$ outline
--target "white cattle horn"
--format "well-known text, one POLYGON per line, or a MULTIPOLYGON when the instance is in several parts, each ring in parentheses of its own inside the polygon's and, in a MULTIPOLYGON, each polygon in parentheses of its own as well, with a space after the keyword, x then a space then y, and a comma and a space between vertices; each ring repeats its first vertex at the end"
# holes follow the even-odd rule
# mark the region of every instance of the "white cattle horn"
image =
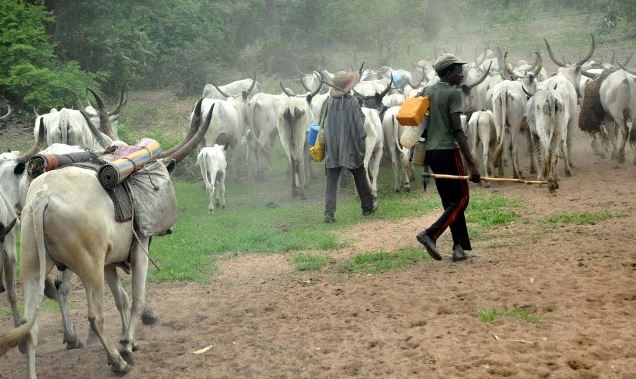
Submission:
POLYGON ((557 66, 564 67, 566 66, 564 62, 560 62, 555 56, 551 47, 547 40, 544 38, 548 52, 549 56, 551 59, 557 66))
POLYGON ((7 104, 8 111, 5 115, 0 117, 0 120, 4 120, 8 118, 12 112, 12 110, 9 104, 7 104))
POLYGON ((36 140, 34 144, 30 150, 23 154, 18 156, 16 159, 18 163, 24 163, 38 152, 43 141, 44 141, 45 129, 43 118, 40 118, 38 133, 36 140))

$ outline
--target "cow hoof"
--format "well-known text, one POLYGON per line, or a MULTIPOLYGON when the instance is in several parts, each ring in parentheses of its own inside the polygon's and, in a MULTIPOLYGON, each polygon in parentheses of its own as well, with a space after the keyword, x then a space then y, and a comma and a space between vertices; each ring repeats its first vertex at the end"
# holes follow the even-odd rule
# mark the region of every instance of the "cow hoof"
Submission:
POLYGON ((573 172, 571 170, 567 170, 569 171, 566 171, 566 176, 570 177, 573 176, 573 172))
POLYGON ((76 337, 72 338, 72 339, 65 341, 67 351, 68 350, 79 349, 84 347, 84 344, 76 337))
POLYGON ((6 291, 6 289, 4 285, 0 282, 0 294, 6 291))
POLYGON ((223 210, 224 209, 226 208, 226 204, 225 206, 224 204, 220 206, 223 210))
POLYGON ((144 311, 141 316, 142 323, 145 325, 152 325, 158 322, 159 318, 154 312, 148 311, 144 311))
POLYGON ((121 350, 119 351, 121 356, 128 364, 129 365, 134 365, 134 361, 133 354, 131 351, 125 350, 121 350))
POLYGON ((132 367, 132 366, 123 361, 121 363, 117 364, 111 364, 111 371, 117 375, 123 376, 124 375, 131 371, 132 367))
POLYGON ((304 194, 300 194, 299 197, 300 200, 307 200, 307 198, 304 194))
POLYGON ((404 192, 410 193, 410 186, 405 186, 404 188, 404 192))
POLYGON ((23 353, 23 355, 27 353, 27 346, 26 341, 22 340, 18 345, 18 350, 19 350, 22 355, 23 353))

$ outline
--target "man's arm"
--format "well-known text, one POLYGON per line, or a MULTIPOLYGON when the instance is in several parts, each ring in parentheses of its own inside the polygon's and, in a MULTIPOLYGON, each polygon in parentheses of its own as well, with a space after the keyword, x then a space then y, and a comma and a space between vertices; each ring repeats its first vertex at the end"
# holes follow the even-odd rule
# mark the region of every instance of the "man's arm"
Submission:
POLYGON ((476 183, 480 183, 480 175, 471 152, 469 148, 467 138, 462 128, 461 123, 460 113, 451 113, 451 120, 453 131, 454 137, 458 144, 463 155, 467 162, 468 166, 468 170, 470 174, 470 180, 476 183))

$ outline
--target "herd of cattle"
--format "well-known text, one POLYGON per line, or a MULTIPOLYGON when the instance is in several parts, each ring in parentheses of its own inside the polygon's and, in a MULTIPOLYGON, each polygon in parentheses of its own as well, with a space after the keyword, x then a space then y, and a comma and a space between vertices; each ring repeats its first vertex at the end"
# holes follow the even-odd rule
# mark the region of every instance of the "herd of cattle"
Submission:
MULTIPOLYGON (((24 169, 27 160, 40 151, 61 154, 84 149, 102 153, 122 144, 117 138, 117 122, 128 99, 123 88, 114 111, 107 112, 101 99, 95 94, 96 107, 83 107, 78 97, 77 110, 64 108, 37 116, 34 131, 36 142, 31 150, 21 154, 16 151, 0 154, 0 292, 7 290, 16 328, 0 336, 0 356, 17 344, 27 355, 29 377, 35 377, 35 348, 37 344, 37 314, 40 300, 44 294, 58 301, 64 322, 64 341, 70 349, 81 346, 69 317, 66 299, 71 271, 78 275, 86 290, 91 331, 105 346, 113 372, 124 373, 131 369, 135 329, 139 320, 150 322, 156 319, 145 298, 149 238, 136 235, 131 221, 120 223, 114 221, 112 203, 101 187, 93 171, 77 167, 52 171, 31 180, 24 169), (119 351, 103 329, 102 301, 105 280, 109 285, 122 321, 122 337, 119 351), (26 304, 23 317, 19 313, 14 283, 17 226, 21 228, 21 275, 26 304), (132 272, 133 303, 129 314, 127 295, 120 283, 116 268, 122 264, 132 272), (54 265, 63 272, 61 282, 54 284, 47 276, 54 265)), ((629 132, 629 124, 636 105, 636 73, 620 63, 591 61, 595 48, 594 37, 587 55, 575 63, 558 59, 546 40, 547 54, 559 68, 552 75, 544 68, 542 55, 538 51, 532 64, 522 60, 513 65, 508 60, 508 54, 487 50, 465 67, 465 83, 460 88, 465 112, 462 118, 475 156, 479 158, 483 175, 503 175, 506 154, 514 177, 522 177, 523 171, 519 161, 519 146, 527 145, 530 158, 530 173, 548 181, 550 190, 558 188, 557 161, 562 156, 566 175, 572 175, 570 150, 574 128, 579 127, 589 133, 596 153, 624 162, 626 141, 636 142, 636 127, 629 132)), ((302 76, 299 80, 306 92, 298 94, 281 84, 281 94, 265 94, 255 77, 219 86, 207 84, 190 117, 190 127, 183 142, 161 154, 158 160, 170 170, 197 146, 201 147, 197 161, 210 197, 209 211, 216 205, 225 206, 226 149, 246 148, 257 178, 263 177, 264 164, 271 161, 273 145, 279 137, 290 164, 292 195, 305 199, 306 173, 309 162, 306 139, 309 123, 316 122, 329 95, 328 90, 333 74, 323 69, 302 76)), ((393 166, 395 191, 409 191, 413 168, 410 160, 411 150, 400 145, 400 137, 405 127, 398 123, 396 116, 404 99, 416 95, 439 80, 429 60, 417 61, 415 73, 383 67, 375 70, 360 68, 360 80, 351 93, 359 100, 365 115, 366 146, 365 167, 374 196, 378 195, 377 179, 382 155, 386 152, 393 166)), ((10 109, 0 120, 10 118, 10 109)))

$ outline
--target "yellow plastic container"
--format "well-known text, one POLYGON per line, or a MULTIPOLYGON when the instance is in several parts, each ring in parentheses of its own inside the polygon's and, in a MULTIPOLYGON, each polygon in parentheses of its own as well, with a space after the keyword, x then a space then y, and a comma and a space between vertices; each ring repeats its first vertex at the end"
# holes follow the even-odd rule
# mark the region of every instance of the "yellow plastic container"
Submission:
POLYGON ((429 108, 429 97, 415 97, 413 98, 406 98, 403 103, 396 117, 398 121, 401 125, 408 126, 419 126, 429 108))

